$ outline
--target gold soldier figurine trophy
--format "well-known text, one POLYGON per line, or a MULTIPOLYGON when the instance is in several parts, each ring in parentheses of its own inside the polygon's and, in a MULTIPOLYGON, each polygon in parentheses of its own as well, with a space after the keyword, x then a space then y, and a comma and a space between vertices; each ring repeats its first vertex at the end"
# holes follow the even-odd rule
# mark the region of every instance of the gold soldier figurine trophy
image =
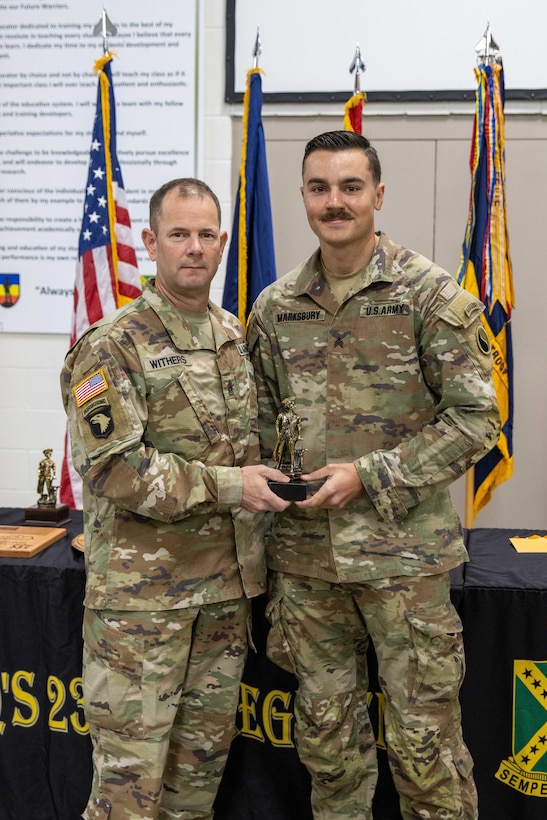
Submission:
POLYGON ((307 496, 307 484, 300 479, 303 472, 303 457, 304 449, 296 445, 302 440, 301 431, 302 427, 300 418, 294 410, 294 397, 288 397, 282 401, 281 408, 276 419, 276 430, 277 438, 273 453, 273 458, 276 467, 290 477, 290 483, 270 481, 268 483, 273 492, 283 499, 293 501, 303 501, 307 496))
POLYGON ((36 505, 26 508, 25 513, 25 522, 34 526, 59 526, 70 521, 68 504, 56 504, 58 486, 53 483, 56 477, 56 466, 51 457, 53 451, 50 447, 43 450, 43 451, 44 458, 40 460, 38 467, 38 477, 37 490, 39 497, 36 505))

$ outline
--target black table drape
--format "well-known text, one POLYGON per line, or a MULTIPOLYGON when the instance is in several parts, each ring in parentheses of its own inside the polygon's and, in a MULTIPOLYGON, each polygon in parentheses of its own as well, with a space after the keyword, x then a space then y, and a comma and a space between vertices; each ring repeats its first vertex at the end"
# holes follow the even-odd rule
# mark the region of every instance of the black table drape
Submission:
MULTIPOLYGON (((83 555, 71 546, 72 537, 82 532, 82 512, 72 511, 67 536, 31 559, 0 558, 0 820, 78 820, 85 806, 91 782, 91 746, 82 707, 81 672, 82 646, 81 631, 85 573, 83 555)), ((452 573, 452 599, 462 617, 468 670, 461 695, 464 735, 474 758, 481 819, 493 820, 546 820, 547 808, 547 554, 517 554, 508 538, 535 534, 532 530, 475 529, 466 534, 470 562, 452 573)), ((253 601, 255 652, 250 651, 241 688, 236 734, 216 803, 215 820, 312 820, 309 798, 309 778, 294 749, 292 708, 296 683, 293 677, 268 661, 264 651, 267 629, 264 613, 265 598, 253 601)), ((380 776, 374 804, 374 820, 400 820, 397 798, 388 769, 382 734, 382 700, 375 674, 375 656, 371 651, 370 710, 377 735, 380 776)), ((0 525, 23 524, 23 510, 0 508, 0 525)))

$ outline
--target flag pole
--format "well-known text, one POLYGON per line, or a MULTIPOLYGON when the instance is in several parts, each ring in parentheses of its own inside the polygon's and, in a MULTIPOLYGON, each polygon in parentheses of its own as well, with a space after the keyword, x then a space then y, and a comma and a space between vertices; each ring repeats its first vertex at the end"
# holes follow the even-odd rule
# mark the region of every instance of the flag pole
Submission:
POLYGON ((359 43, 357 43, 356 48, 352 62, 349 68, 351 74, 355 73, 354 88, 354 94, 361 94, 360 79, 360 74, 366 70, 366 66, 361 56, 359 43))
MULTIPOLYGON (((95 62, 94 73, 98 74, 96 113, 93 126, 82 222, 78 246, 78 259, 74 287, 74 303, 70 345, 74 343, 91 325, 107 314, 139 296, 142 290, 126 195, 116 149, 115 104, 111 70, 112 54, 109 50, 108 36, 117 34, 117 28, 112 24, 103 8, 102 19, 96 24, 93 34, 103 38, 103 57, 95 62)), ((65 449, 61 474, 60 500, 72 509, 82 509, 82 481, 73 464, 68 426, 65 433, 65 449)))
POLYGON ((475 47, 477 62, 475 73, 477 80, 475 120, 470 160, 472 180, 470 204, 460 267, 457 276, 457 281, 482 301, 486 308, 481 318, 490 345, 495 352, 492 376, 501 417, 501 431, 497 444, 466 473, 465 526, 470 529, 479 510, 489 502, 493 490, 513 474, 513 448, 512 441, 513 407, 511 317, 514 299, 506 213, 504 135, 504 84, 501 52, 488 23, 484 34, 475 47))
POLYGON ((361 56, 359 44, 357 44, 353 59, 349 69, 349 73, 355 73, 354 86, 353 94, 345 104, 344 115, 344 130, 353 131, 360 134, 362 133, 362 113, 364 104, 366 101, 366 94, 362 92, 360 83, 361 73, 365 71, 366 67, 361 56))
POLYGON ((261 115, 262 107, 262 70, 259 66, 259 60, 262 50, 258 25, 252 54, 253 66, 247 73, 246 86, 243 99, 241 157, 238 188, 234 207, 232 236, 228 250, 222 307, 237 316, 245 328, 251 307, 262 289, 276 280, 276 274, 272 214, 268 180, 265 138, 261 115))
POLYGON ((109 49, 108 44, 108 36, 111 35, 115 36, 117 33, 117 28, 110 20, 107 14, 105 7, 103 7, 101 18, 95 26, 93 30, 93 36, 102 36, 103 42, 103 53, 105 57, 108 53, 109 49))
POLYGON ((253 69, 259 69, 259 59, 262 51, 262 47, 260 39, 260 28, 261 27, 257 26, 257 30, 255 42, 252 55, 253 57, 253 69))
POLYGON ((464 525, 466 529, 471 529, 474 522, 474 467, 470 467, 466 474, 465 485, 465 506, 464 525))
MULTIPOLYGON (((487 26, 483 36, 476 45, 475 49, 479 66, 488 62, 499 54, 499 48, 492 35, 490 24, 488 21, 487 26)), ((467 529, 471 529, 475 519, 474 509, 475 503, 475 467, 473 466, 466 472, 465 495, 465 509, 464 524, 467 529)))
MULTIPOLYGON (((475 499, 475 467, 471 466, 466 474, 465 485, 465 500, 464 525, 466 529, 471 529, 475 519, 474 509, 475 499)), ((485 64, 492 58, 492 52, 496 55, 499 53, 499 48, 493 38, 489 22, 487 22, 487 26, 484 34, 475 47, 478 65, 485 64)))

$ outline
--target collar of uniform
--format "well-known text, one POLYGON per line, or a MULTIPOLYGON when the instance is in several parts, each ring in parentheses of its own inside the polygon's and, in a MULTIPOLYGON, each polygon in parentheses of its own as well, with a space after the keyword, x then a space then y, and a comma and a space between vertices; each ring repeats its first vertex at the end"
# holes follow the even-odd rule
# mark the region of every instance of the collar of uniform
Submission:
MULTIPOLYGON (((393 280, 392 266, 394 257, 394 249, 391 242, 385 233, 380 232, 379 240, 368 265, 362 273, 362 282, 359 287, 355 286, 354 290, 359 290, 379 281, 385 281, 389 282, 393 280)), ((303 265, 296 279, 294 291, 295 295, 301 295, 306 293, 313 296, 319 296, 327 286, 326 281, 322 273, 320 258, 320 251, 318 248, 314 253, 303 265)))
MULTIPOLYGON (((195 347, 189 326, 180 313, 169 300, 155 289, 155 279, 148 279, 143 290, 143 297, 152 309, 157 313, 176 346, 180 350, 189 350, 195 347)), ((242 340, 242 332, 237 329, 237 320, 224 310, 209 302, 208 307, 213 327, 217 348, 226 340, 242 340)))

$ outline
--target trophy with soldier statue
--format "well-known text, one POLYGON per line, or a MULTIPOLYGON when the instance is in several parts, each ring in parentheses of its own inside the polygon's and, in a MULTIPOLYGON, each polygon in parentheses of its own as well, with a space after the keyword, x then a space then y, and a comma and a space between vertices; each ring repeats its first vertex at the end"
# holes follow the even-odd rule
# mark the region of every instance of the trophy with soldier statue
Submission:
POLYGON ((280 410, 276 419, 276 442, 273 452, 273 459, 277 468, 289 476, 290 482, 286 483, 273 481, 268 482, 271 490, 283 499, 293 501, 301 501, 307 498, 307 483, 301 479, 303 472, 303 455, 306 450, 298 445, 302 440, 302 421, 295 411, 295 397, 288 397, 282 401, 280 410))
POLYGON ((52 458, 53 449, 47 448, 42 451, 44 457, 39 461, 37 487, 38 499, 36 504, 25 509, 25 522, 34 526, 42 526, 55 527, 66 523, 70 520, 68 504, 57 504, 57 497, 58 485, 54 484, 56 477, 56 465, 52 458))

